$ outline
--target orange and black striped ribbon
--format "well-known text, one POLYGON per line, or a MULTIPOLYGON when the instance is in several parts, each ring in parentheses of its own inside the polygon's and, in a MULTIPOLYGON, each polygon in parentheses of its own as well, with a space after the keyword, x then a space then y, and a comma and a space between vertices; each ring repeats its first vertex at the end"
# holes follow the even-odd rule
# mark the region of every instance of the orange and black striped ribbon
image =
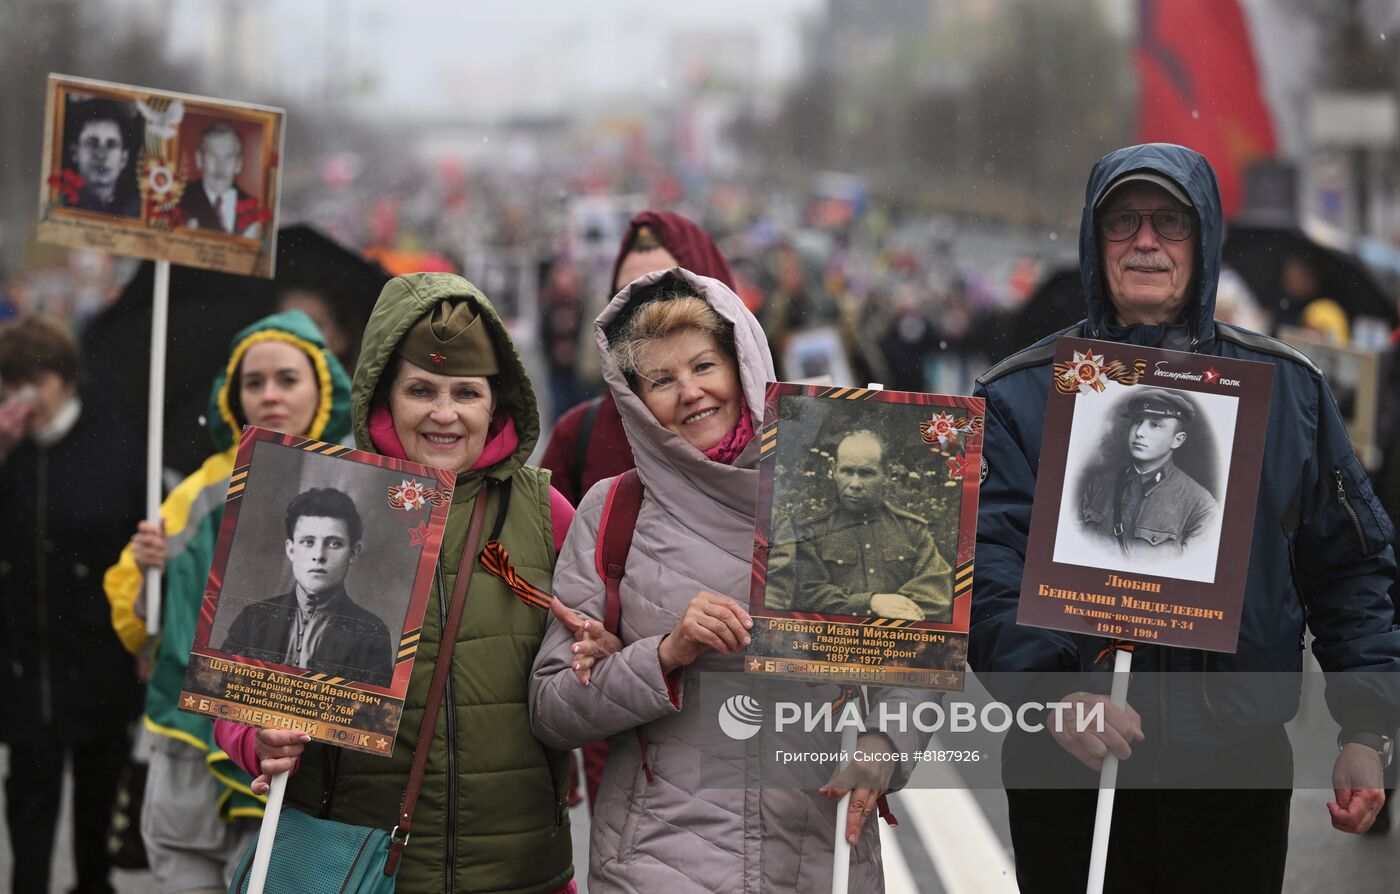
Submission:
MULTIPOLYGON (((1131 366, 1120 360, 1113 360, 1102 366, 1101 377, 1126 385, 1134 385, 1139 383, 1146 373, 1146 360, 1136 359, 1131 366)), ((1057 391, 1062 394, 1072 394, 1077 393, 1082 382, 1075 376, 1066 377, 1074 368, 1073 363, 1061 362, 1054 365, 1055 384, 1057 391)))
POLYGON ((486 545, 481 554, 480 561, 483 568, 506 584, 522 602, 535 608, 548 610, 553 597, 548 593, 535 586, 518 574, 510 563, 509 554, 499 542, 493 540, 486 545))
POLYGON ((1120 651, 1134 652, 1134 642, 1115 641, 1113 644, 1101 650, 1096 656, 1093 663, 1097 666, 1114 656, 1116 651, 1120 651))

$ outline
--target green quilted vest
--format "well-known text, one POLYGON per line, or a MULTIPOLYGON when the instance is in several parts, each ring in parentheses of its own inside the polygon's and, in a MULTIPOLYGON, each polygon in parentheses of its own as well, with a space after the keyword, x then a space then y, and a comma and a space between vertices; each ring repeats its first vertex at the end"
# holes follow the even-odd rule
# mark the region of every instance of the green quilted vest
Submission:
MULTIPOLYGON (((566 753, 549 750, 534 737, 530 723, 528 691, 533 662, 546 626, 547 612, 527 605, 477 562, 456 642, 449 690, 436 726, 409 841, 397 876, 399 894, 466 892, 546 894, 564 886, 572 876, 572 844, 566 804, 566 753)), ((538 406, 526 370, 500 318, 485 297, 465 279, 447 274, 410 274, 387 283, 367 325, 350 399, 357 446, 373 450, 368 424, 369 406, 387 362, 408 328, 446 296, 469 295, 478 302, 502 368, 498 378, 497 405, 512 415, 520 442, 514 454, 484 471, 459 474, 442 549, 441 572, 428 606, 394 752, 389 759, 312 744, 288 785, 287 802, 312 814, 354 824, 392 828, 396 823, 441 642, 442 622, 455 585, 472 505, 484 478, 492 479, 481 546, 495 527, 505 480, 512 485, 500 539, 519 575, 549 592, 555 562, 547 472, 523 465, 539 438, 538 406)))
MULTIPOLYGON (((531 733, 528 698, 529 673, 545 627, 546 613, 528 605, 476 564, 453 658, 454 669, 434 734, 412 830, 397 879, 399 892, 550 892, 566 884, 571 875, 572 845, 566 807, 566 754, 542 746, 531 733)), ((441 641, 442 620, 454 588, 471 508, 479 482, 463 483, 455 495, 442 554, 440 579, 425 614, 422 635, 393 755, 389 759, 312 744, 289 783, 287 802, 310 813, 353 824, 391 828, 397 818, 441 641)), ((539 520, 549 520, 548 473, 525 466, 512 476, 512 492, 501 538, 518 573, 548 591, 553 557, 552 533, 539 520)), ((497 486, 488 501, 483 544, 497 517, 501 493, 497 486)))

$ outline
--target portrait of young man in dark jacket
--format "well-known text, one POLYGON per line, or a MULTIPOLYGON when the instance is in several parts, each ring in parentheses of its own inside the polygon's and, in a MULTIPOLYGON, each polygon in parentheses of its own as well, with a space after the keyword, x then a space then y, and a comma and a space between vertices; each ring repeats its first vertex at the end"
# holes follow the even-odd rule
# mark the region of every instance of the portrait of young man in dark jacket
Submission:
POLYGON ((314 488, 297 495, 289 504, 286 515, 286 553, 296 582, 291 592, 246 606, 234 621, 222 646, 224 652, 384 686, 391 682, 394 664, 393 642, 384 621, 352 600, 345 586, 346 576, 362 551, 363 524, 349 495, 334 488, 314 488))
POLYGON ((1010 732, 1002 755, 1019 885, 1024 893, 1085 889, 1101 759, 1111 751, 1122 760, 1108 856, 1106 890, 1280 891, 1287 849, 1293 756, 1283 725, 1297 713, 1305 627, 1313 633, 1313 652, 1328 675, 1327 706, 1342 729, 1332 778, 1337 800, 1328 806, 1336 829, 1356 833, 1368 829, 1383 802, 1382 769, 1390 754, 1389 733, 1400 719, 1393 681, 1400 668, 1400 639, 1388 593, 1395 571, 1392 528, 1359 464, 1324 376, 1305 358, 1279 341, 1214 320, 1223 226, 1217 177, 1205 157, 1180 145, 1148 144, 1113 151, 1094 165, 1087 186, 1078 247, 1087 319, 1004 360, 979 378, 976 393, 988 402, 968 662, 999 699, 1104 703, 1106 723, 1100 732, 1010 732), (1272 364, 1273 384, 1251 546, 1248 563, 1237 648, 1233 653, 1212 653, 1137 643, 1132 655, 1134 678, 1126 710, 1114 708, 1103 694, 1084 692, 1082 672, 1112 668, 1111 640, 1017 625, 1016 618, 1050 384, 1054 341, 1060 335, 1072 335, 1272 364), (1270 672, 1276 681, 1244 699, 1221 698, 1241 675, 1213 672, 1270 672), (1167 683, 1179 671, 1196 671, 1185 697, 1167 683))

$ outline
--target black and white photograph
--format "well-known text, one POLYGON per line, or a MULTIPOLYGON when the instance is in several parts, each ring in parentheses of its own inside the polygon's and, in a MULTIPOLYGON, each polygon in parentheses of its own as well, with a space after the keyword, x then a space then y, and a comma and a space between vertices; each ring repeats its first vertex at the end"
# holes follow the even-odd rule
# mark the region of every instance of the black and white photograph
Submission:
POLYGON ((767 585, 764 605, 766 609, 948 623, 952 618, 952 565, 947 557, 954 548, 961 491, 938 486, 926 490, 919 485, 940 484, 925 445, 907 450, 911 432, 918 442, 917 414, 906 413, 907 419, 825 420, 812 447, 792 452, 793 467, 784 468, 781 453, 775 493, 775 517, 781 516, 770 539, 767 585))
POLYGON ((1169 388, 1108 382, 1103 391, 1076 395, 1065 483, 1054 561, 1196 581, 1214 582, 1224 497, 1234 437, 1238 399, 1228 396, 1186 392, 1169 388))
POLYGON ((134 103, 97 95, 74 92, 64 98, 62 166, 55 174, 58 200, 66 208, 122 218, 140 219, 142 213, 142 201, 136 170, 145 140, 145 122, 134 103))
POLYGON ((285 514, 285 554, 293 582, 287 592, 244 606, 233 620, 219 648, 233 654, 387 686, 392 675, 395 644, 383 619, 360 605, 346 588, 347 578, 364 549, 363 523, 352 499, 341 488, 321 487, 304 490, 289 501, 285 514))
POLYGON ((1063 336, 1057 338, 1017 612, 1017 624, 1215 651, 1235 651, 1240 621, 1241 583, 1248 567, 1274 367, 1268 363, 1063 336))
POLYGON ((803 678, 834 672, 873 683, 898 677, 906 685, 947 689, 961 686, 969 613, 983 407, 978 399, 919 393, 775 383, 768 390, 751 597, 755 622, 747 670, 803 678))
MULTIPOLYGON (((252 451, 258 474, 249 477, 209 640, 212 649, 262 662, 386 686, 391 682, 399 631, 403 630, 419 555, 405 529, 404 512, 391 507, 386 494, 406 479, 399 471, 367 467, 261 440, 252 451)), ((408 479, 426 492, 436 482, 408 479)))
POLYGON ((455 480, 449 473, 402 460, 249 426, 241 437, 179 703, 183 711, 236 721, 277 724, 305 731, 316 740, 380 755, 392 753, 434 575, 455 480))

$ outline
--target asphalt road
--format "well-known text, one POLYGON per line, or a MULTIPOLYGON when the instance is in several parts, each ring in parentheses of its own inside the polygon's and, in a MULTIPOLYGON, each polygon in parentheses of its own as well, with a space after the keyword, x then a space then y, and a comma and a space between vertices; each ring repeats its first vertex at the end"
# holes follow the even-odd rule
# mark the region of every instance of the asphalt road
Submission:
MULTIPOLYGON (((888 894, 992 894, 1015 891, 1004 793, 994 789, 967 789, 959 786, 949 766, 926 765, 917 772, 911 789, 897 794, 892 801, 901 824, 895 829, 883 828, 888 894)), ((1360 837, 1334 832, 1325 806, 1331 790, 1299 790, 1294 795, 1291 814, 1290 847, 1284 891, 1301 894, 1324 890, 1341 894, 1400 891, 1400 830, 1360 837)), ((53 892, 64 892, 73 884, 67 790, 54 859, 53 892)), ((155 890, 149 873, 116 872, 113 882, 121 894, 149 894, 155 890)), ((1309 699, 1292 727, 1295 743, 1303 738, 1297 730, 1332 723, 1316 702, 1309 699)), ((572 814, 577 865, 586 880, 587 816, 580 808, 572 814)), ((4 820, 0 820, 0 892, 9 892, 12 857, 4 820)), ((8 774, 8 751, 0 746, 0 774, 8 774)), ((970 693, 975 695, 977 683, 970 678, 970 693)))

